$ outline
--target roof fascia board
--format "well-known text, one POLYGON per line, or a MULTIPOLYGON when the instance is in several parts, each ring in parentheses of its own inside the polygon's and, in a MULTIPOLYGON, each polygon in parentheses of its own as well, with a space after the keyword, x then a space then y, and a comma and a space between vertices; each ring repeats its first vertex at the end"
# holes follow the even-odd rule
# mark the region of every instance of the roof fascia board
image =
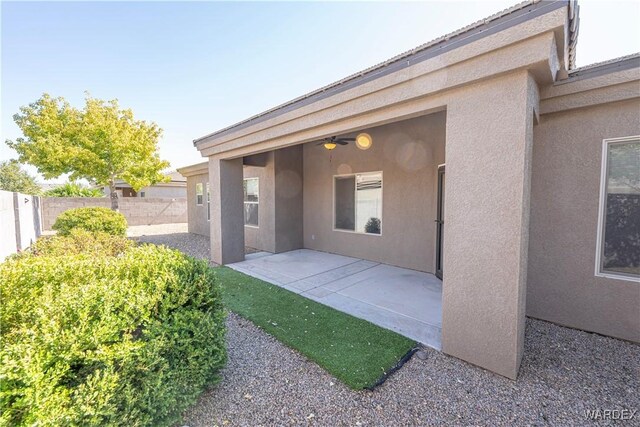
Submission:
POLYGON ((611 85, 596 87, 590 90, 577 92, 542 100, 540 104, 540 114, 543 115, 562 112, 582 108, 591 107, 616 102, 631 100, 638 100, 640 97, 638 90, 638 80, 623 83, 611 85))
POLYGON ((207 161, 196 164, 190 165, 177 169, 177 171, 186 177, 206 173, 208 173, 208 161, 207 161))
POLYGON ((595 65, 583 67, 572 71, 567 79, 556 82, 554 85, 561 85, 574 82, 580 80, 592 78, 612 73, 636 68, 640 68, 640 54, 635 54, 619 60, 608 61, 600 65, 595 65))

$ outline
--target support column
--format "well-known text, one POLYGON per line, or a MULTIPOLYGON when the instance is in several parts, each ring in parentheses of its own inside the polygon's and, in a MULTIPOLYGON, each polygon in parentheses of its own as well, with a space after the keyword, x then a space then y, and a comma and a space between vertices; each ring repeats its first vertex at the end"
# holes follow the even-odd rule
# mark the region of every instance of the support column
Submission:
POLYGON ((523 351, 525 320, 525 304, 529 217, 530 177, 534 112, 538 103, 537 84, 525 70, 472 86, 460 92, 447 106, 446 166, 447 186, 445 200, 444 265, 442 343, 444 352, 512 379, 516 379, 523 351))
POLYGON ((302 144, 274 151, 274 178, 275 240, 275 252, 278 253, 303 248, 303 175, 302 144))
POLYGON ((224 160, 210 156, 209 161, 209 181, 211 197, 211 216, 210 223, 211 257, 215 263, 223 265, 244 260, 244 223, 243 200, 243 159, 224 160))

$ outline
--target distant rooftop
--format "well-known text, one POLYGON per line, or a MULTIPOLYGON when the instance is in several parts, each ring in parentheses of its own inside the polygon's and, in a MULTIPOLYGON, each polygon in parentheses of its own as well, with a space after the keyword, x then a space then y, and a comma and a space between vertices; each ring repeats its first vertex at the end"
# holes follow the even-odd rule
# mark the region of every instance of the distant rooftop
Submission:
MULTIPOLYGON (((569 77, 567 80, 571 81, 586 77, 592 77, 596 75, 604 74, 621 70, 640 67, 640 53, 636 53, 608 60, 573 69, 569 73, 569 77)), ((568 81, 561 81, 557 84, 561 84, 568 81)))
MULTIPOLYGON (((181 174, 177 171, 176 170, 172 171, 168 171, 164 173, 164 175, 170 177, 170 181, 165 183, 159 183, 153 185, 160 186, 174 184, 186 183, 186 178, 181 174)), ((129 185, 123 180, 116 180, 115 182, 117 186, 118 185, 124 184, 129 185)))
POLYGON ((171 182, 186 182, 186 178, 176 170, 177 171, 171 171, 167 173, 165 173, 165 176, 169 176, 171 178, 171 182))

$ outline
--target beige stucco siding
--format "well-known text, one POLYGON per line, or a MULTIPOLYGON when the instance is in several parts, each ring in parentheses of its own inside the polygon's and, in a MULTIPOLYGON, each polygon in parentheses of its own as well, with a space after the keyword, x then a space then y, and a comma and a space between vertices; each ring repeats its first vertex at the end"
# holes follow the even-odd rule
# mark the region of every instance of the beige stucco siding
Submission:
POLYGON ((206 184, 208 181, 208 173, 187 176, 187 200, 188 222, 188 231, 191 233, 209 236, 210 232, 209 222, 207 218, 206 189, 206 184), (203 187, 203 205, 196 205, 196 183, 201 183, 203 187))
POLYGON ((245 245, 251 248, 271 252, 275 251, 273 218, 274 212, 274 190, 271 182, 274 166, 273 153, 267 153, 265 166, 244 166, 244 178, 259 178, 259 184, 258 227, 244 225, 245 238, 245 245))
POLYGON ((595 264, 601 166, 601 154, 603 139, 640 134, 640 99, 632 100, 542 116, 540 124, 534 128, 534 136, 530 238, 527 298, 527 315, 578 328, 640 342, 640 283, 594 276, 595 264))
POLYGON ((365 130, 373 137, 373 147, 364 152, 353 145, 339 146, 331 152, 316 144, 306 144, 303 149, 304 169, 303 189, 304 199, 304 248, 340 254, 428 272, 434 272, 435 245, 436 185, 438 165, 444 163, 445 126, 446 116, 444 112, 365 130), (335 175, 383 171, 383 193, 382 232, 380 236, 333 230, 333 180, 335 175))
MULTIPOLYGON (((245 245, 249 247, 270 252, 274 252, 273 217, 273 188, 269 183, 269 170, 273 168, 273 157, 270 152, 268 164, 264 167, 244 166, 244 178, 259 177, 259 227, 253 227, 245 226, 245 245)), ((208 236, 210 235, 210 221, 207 220, 206 187, 208 180, 208 174, 200 174, 187 177, 188 221, 188 232, 208 236), (196 183, 203 183, 203 205, 196 205, 196 183)))
MULTIPOLYGON (((259 178, 259 209, 258 227, 244 225, 244 242, 247 247, 269 252, 280 252, 302 248, 302 147, 293 147, 285 149, 245 158, 243 169, 243 178, 259 178)), ((190 173, 187 177, 187 191, 189 232, 209 236, 211 224, 207 219, 206 192, 206 185, 209 181, 209 173, 190 173), (196 183, 203 183, 203 206, 196 205, 196 183)), ((242 197, 242 189, 239 185, 238 189, 242 197)), ((215 209, 212 203, 212 216, 215 209)), ((239 217, 244 223, 244 216, 239 217)))
POLYGON ((446 176, 443 290, 442 351, 512 378, 516 377, 523 352, 530 182, 530 167, 533 119, 538 87, 527 72, 520 72, 468 87, 464 97, 454 99, 447 105, 446 176))
POLYGON ((182 198, 186 197, 186 188, 183 186, 151 186, 147 187, 143 187, 138 193, 138 197, 142 197, 140 193, 144 192, 146 198, 182 198))

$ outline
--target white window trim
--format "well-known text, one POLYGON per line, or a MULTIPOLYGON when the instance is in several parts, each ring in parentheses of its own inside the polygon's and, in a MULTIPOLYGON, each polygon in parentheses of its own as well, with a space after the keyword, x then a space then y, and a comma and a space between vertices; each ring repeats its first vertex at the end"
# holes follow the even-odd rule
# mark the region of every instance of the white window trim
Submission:
MULTIPOLYGON (((260 208, 259 210, 260 198, 260 181, 259 177, 248 177, 243 179, 243 181, 254 180, 258 181, 257 189, 257 193, 258 201, 245 201, 244 198, 244 193, 243 196, 243 206, 247 204, 253 204, 258 205, 258 225, 248 224, 244 223, 244 227, 258 229, 259 227, 260 221, 259 214, 260 208)), ((243 223, 244 221, 244 212, 243 214, 243 223)))
MULTIPOLYGON (((381 176, 381 191, 384 195, 384 184, 383 171, 368 171, 364 172, 360 172, 345 174, 341 174, 333 175, 332 180, 333 180, 332 209, 332 231, 338 232, 361 235, 377 237, 382 237, 382 218, 380 218, 381 222, 381 227, 380 234, 369 233, 352 230, 348 230, 336 228, 335 224, 336 220, 335 204, 336 200, 335 194, 336 188, 336 178, 354 177, 358 175, 374 174, 379 173, 381 176)), ((383 196, 381 202, 381 213, 383 210, 383 196)), ((354 185, 354 194, 356 191, 357 185, 354 185)), ((355 208, 357 210, 357 202, 355 208)), ((357 197, 355 200, 357 201, 357 197)), ((356 215, 357 218, 357 211, 356 215)))
POLYGON ((604 240, 604 225, 606 204, 608 167, 608 148, 610 143, 615 143, 635 141, 640 139, 639 135, 624 137, 603 139, 602 149, 601 164, 600 191, 596 247, 595 277, 600 277, 621 280, 636 282, 640 283, 640 278, 634 277, 620 273, 606 272, 601 271, 602 260, 604 240))
POLYGON ((204 201, 204 187, 203 183, 199 182, 195 184, 195 198, 196 206, 203 206, 203 203, 198 203, 198 196, 202 196, 202 201, 204 201), (200 187, 202 194, 198 194, 198 188, 200 187))

